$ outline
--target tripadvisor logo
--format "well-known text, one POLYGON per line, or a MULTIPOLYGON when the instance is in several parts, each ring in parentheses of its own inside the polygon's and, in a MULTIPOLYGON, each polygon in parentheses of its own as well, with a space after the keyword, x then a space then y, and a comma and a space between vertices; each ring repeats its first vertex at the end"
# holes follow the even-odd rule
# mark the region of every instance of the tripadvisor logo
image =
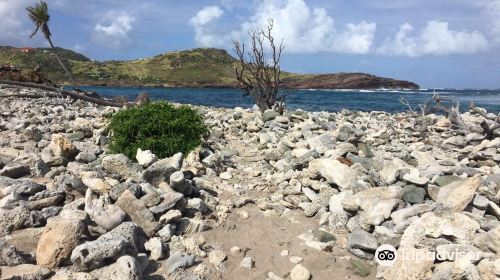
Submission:
POLYGON ((391 245, 387 244, 382 244, 384 245, 379 246, 376 251, 375 254, 375 261, 381 266, 391 266, 395 263, 397 256, 396 248, 391 245))
POLYGON ((415 262, 419 262, 424 260, 441 261, 459 259, 465 258, 471 260, 477 260, 481 259, 482 253, 473 251, 461 251, 457 248, 453 250, 438 250, 435 252, 424 250, 415 250, 405 251, 405 250, 398 252, 394 246, 387 244, 383 244, 378 247, 375 253, 375 261, 381 266, 392 266, 396 261, 398 257, 404 260, 415 262))

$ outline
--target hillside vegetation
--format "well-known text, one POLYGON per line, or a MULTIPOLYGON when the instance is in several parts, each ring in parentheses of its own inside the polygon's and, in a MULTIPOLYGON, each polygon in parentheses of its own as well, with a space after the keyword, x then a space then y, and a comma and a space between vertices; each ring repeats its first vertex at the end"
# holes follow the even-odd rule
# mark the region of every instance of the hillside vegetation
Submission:
MULTIPOLYGON (((169 52, 149 58, 126 61, 94 61, 74 51, 58 48, 58 52, 65 62, 71 69, 78 83, 84 85, 133 86, 194 87, 234 87, 238 85, 234 75, 234 68, 237 64, 237 60, 224 50, 211 48, 199 48, 190 50, 169 52)), ((416 84, 410 82, 393 80, 360 73, 349 73, 322 75, 302 75, 285 72, 282 76, 282 80, 287 87, 300 88, 364 88, 368 89, 384 87, 389 88, 419 88, 416 84), (355 75, 357 81, 353 83, 349 75, 355 75)), ((58 83, 64 83, 66 79, 53 54, 49 49, 39 48, 27 52, 11 47, 0 47, 0 65, 10 63, 21 69, 32 69, 37 66, 41 66, 41 72, 49 79, 58 83)))

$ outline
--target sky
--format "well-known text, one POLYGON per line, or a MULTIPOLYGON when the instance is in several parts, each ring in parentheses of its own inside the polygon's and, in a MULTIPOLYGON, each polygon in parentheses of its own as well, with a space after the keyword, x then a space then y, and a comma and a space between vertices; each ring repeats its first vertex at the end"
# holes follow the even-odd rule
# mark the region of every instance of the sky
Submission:
MULTIPOLYGON (((169 51, 206 47, 224 48, 232 53, 232 40, 247 41, 249 31, 266 25, 271 18, 274 22, 273 35, 278 39, 282 39, 285 48, 282 59, 282 68, 287 71, 305 73, 364 72, 381 76, 413 81, 426 88, 500 88, 500 0, 182 0, 47 0, 51 17, 50 26, 56 46, 72 49, 96 60, 124 60, 148 57, 169 51)), ((37 3, 33 0, 0 0, 0 45, 21 46, 47 46, 41 34, 29 39, 33 26, 26 15, 25 7, 37 3)))

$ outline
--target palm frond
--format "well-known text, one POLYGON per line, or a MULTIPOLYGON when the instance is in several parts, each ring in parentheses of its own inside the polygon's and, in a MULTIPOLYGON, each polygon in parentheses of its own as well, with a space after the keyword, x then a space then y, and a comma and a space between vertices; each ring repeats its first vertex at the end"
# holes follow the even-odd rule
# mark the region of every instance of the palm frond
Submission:
POLYGON ((28 12, 28 16, 35 26, 35 30, 31 35, 32 38, 41 28, 45 36, 45 37, 49 38, 51 35, 50 28, 49 30, 48 23, 50 19, 50 16, 48 12, 48 6, 46 2, 42 1, 39 1, 41 2, 34 5, 36 6, 30 6, 26 8, 27 12, 28 12))

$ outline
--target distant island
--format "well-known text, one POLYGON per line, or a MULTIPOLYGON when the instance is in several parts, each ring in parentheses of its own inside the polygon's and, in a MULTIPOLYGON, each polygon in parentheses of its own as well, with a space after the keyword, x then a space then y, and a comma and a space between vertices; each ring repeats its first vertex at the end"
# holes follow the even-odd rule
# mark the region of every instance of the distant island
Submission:
MULTIPOLYGON (((199 48, 190 50, 170 52, 148 58, 126 61, 109 61, 101 62, 92 60, 85 56, 71 50, 58 48, 58 52, 74 74, 75 78, 81 85, 104 86, 133 86, 156 87, 237 87, 238 84, 234 76, 234 67, 239 62, 225 50, 212 48, 199 48)), ((363 73, 309 74, 298 74, 285 72, 281 75, 284 88, 308 89, 418 89, 419 85, 412 82, 380 77, 363 73)), ((28 71, 38 68, 40 73, 46 78, 59 84, 66 82, 64 74, 57 63, 50 49, 42 48, 18 48, 6 46, 0 46, 0 65, 11 64, 24 71, 28 71)))

